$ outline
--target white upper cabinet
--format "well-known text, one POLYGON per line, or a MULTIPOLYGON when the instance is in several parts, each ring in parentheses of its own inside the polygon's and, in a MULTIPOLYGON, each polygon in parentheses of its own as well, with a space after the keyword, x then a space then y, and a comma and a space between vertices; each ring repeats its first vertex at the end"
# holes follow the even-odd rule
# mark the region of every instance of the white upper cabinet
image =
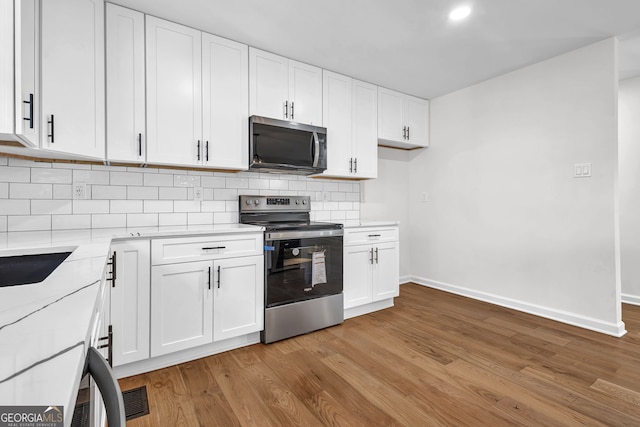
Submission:
POLYGON ((88 157, 105 159, 105 126, 104 59, 104 5, 102 0, 57 0, 59 1, 41 1, 41 112, 41 148, 88 157))
POLYGON ((248 46, 212 35, 203 32, 202 37, 202 81, 203 129, 204 151, 202 156, 204 165, 217 168, 243 170, 248 169, 248 46))
POLYGON ((323 110, 324 124, 327 129, 327 143, 328 167, 323 176, 350 178, 375 178, 377 174, 377 86, 355 80, 349 77, 323 70, 323 110))
POLYGON ((322 69, 292 60, 254 48, 249 48, 250 84, 250 115, 256 115, 279 119, 289 120, 318 126, 322 126, 322 69))
POLYGON ((384 88, 378 88, 378 138, 382 145, 409 149, 429 146, 428 131, 429 101, 404 94, 384 88))
POLYGON ((154 164, 191 165, 202 165, 203 146, 202 133, 202 106, 201 31, 146 15, 147 117, 147 161, 154 164))
POLYGON ((143 13, 107 3, 106 8, 106 57, 107 147, 107 161, 145 162, 146 155, 145 102, 145 25, 143 13))
POLYGON ((20 0, 15 2, 16 6, 15 13, 16 32, 15 43, 15 87, 16 97, 15 132, 28 146, 39 147, 39 90, 38 86, 39 68, 39 59, 38 50, 39 46, 37 42, 39 31, 37 5, 35 0, 20 0))

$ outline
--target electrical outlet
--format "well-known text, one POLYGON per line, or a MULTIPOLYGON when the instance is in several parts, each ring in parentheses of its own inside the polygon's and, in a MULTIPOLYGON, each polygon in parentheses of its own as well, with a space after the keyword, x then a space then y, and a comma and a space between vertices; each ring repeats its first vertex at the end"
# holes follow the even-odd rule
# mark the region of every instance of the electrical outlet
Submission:
POLYGON ((429 200, 429 196, 427 192, 422 192, 421 195, 421 202, 428 202, 429 200))
POLYGON ((323 192, 322 193, 322 199, 325 203, 326 202, 330 201, 330 192, 325 192, 327 191, 323 192))
POLYGON ((193 200, 196 201, 202 201, 203 199, 203 187, 194 187, 193 196, 193 200))
POLYGON ((78 200, 83 200, 87 199, 87 184, 85 183, 74 183, 73 186, 73 199, 78 200))

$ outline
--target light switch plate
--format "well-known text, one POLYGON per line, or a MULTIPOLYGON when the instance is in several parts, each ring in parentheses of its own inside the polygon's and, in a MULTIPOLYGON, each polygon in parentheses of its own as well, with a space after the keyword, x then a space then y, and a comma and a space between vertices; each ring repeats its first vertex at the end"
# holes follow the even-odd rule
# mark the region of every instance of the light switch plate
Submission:
POLYGON ((578 163, 574 164, 574 178, 586 178, 591 177, 592 170, 592 166, 591 163, 578 163))

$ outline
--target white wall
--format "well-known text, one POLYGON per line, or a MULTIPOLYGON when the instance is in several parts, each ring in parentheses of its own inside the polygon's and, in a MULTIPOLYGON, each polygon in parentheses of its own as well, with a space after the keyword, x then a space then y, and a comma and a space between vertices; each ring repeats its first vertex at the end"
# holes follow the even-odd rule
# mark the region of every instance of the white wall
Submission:
POLYGON ((640 76, 632 79, 621 81, 619 85, 619 173, 620 207, 621 249, 622 281, 622 298, 624 302, 640 305, 640 76))
POLYGON ((609 39, 435 99, 431 101, 431 147, 411 161, 410 168, 409 226, 411 230, 409 253, 411 272, 415 281, 615 335, 625 333, 621 318, 619 277, 617 271, 615 187, 617 168, 617 40, 609 39), (573 165, 580 162, 592 162, 593 178, 573 178, 573 165), (419 203, 421 192, 428 192, 430 201, 419 203))
POLYGON ((400 221, 400 277, 402 282, 410 277, 410 269, 408 253, 409 243, 409 162, 413 153, 405 151, 378 147, 378 179, 363 181, 362 185, 363 201, 360 206, 360 216, 363 221, 388 220, 400 221))

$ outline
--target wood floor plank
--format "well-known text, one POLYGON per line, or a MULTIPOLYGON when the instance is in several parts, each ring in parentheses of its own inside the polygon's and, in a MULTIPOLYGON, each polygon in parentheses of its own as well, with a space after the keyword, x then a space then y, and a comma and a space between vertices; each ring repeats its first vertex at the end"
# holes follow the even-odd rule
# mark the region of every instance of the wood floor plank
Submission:
POLYGON ((620 339, 414 284, 402 285, 394 307, 351 319, 340 325, 268 345, 258 344, 204 358, 180 365, 120 380, 123 389, 147 385, 151 414, 127 422, 129 427, 174 426, 290 426, 315 425, 338 426, 530 426, 579 425, 640 426, 640 306, 623 306, 623 318, 629 333, 620 339))

